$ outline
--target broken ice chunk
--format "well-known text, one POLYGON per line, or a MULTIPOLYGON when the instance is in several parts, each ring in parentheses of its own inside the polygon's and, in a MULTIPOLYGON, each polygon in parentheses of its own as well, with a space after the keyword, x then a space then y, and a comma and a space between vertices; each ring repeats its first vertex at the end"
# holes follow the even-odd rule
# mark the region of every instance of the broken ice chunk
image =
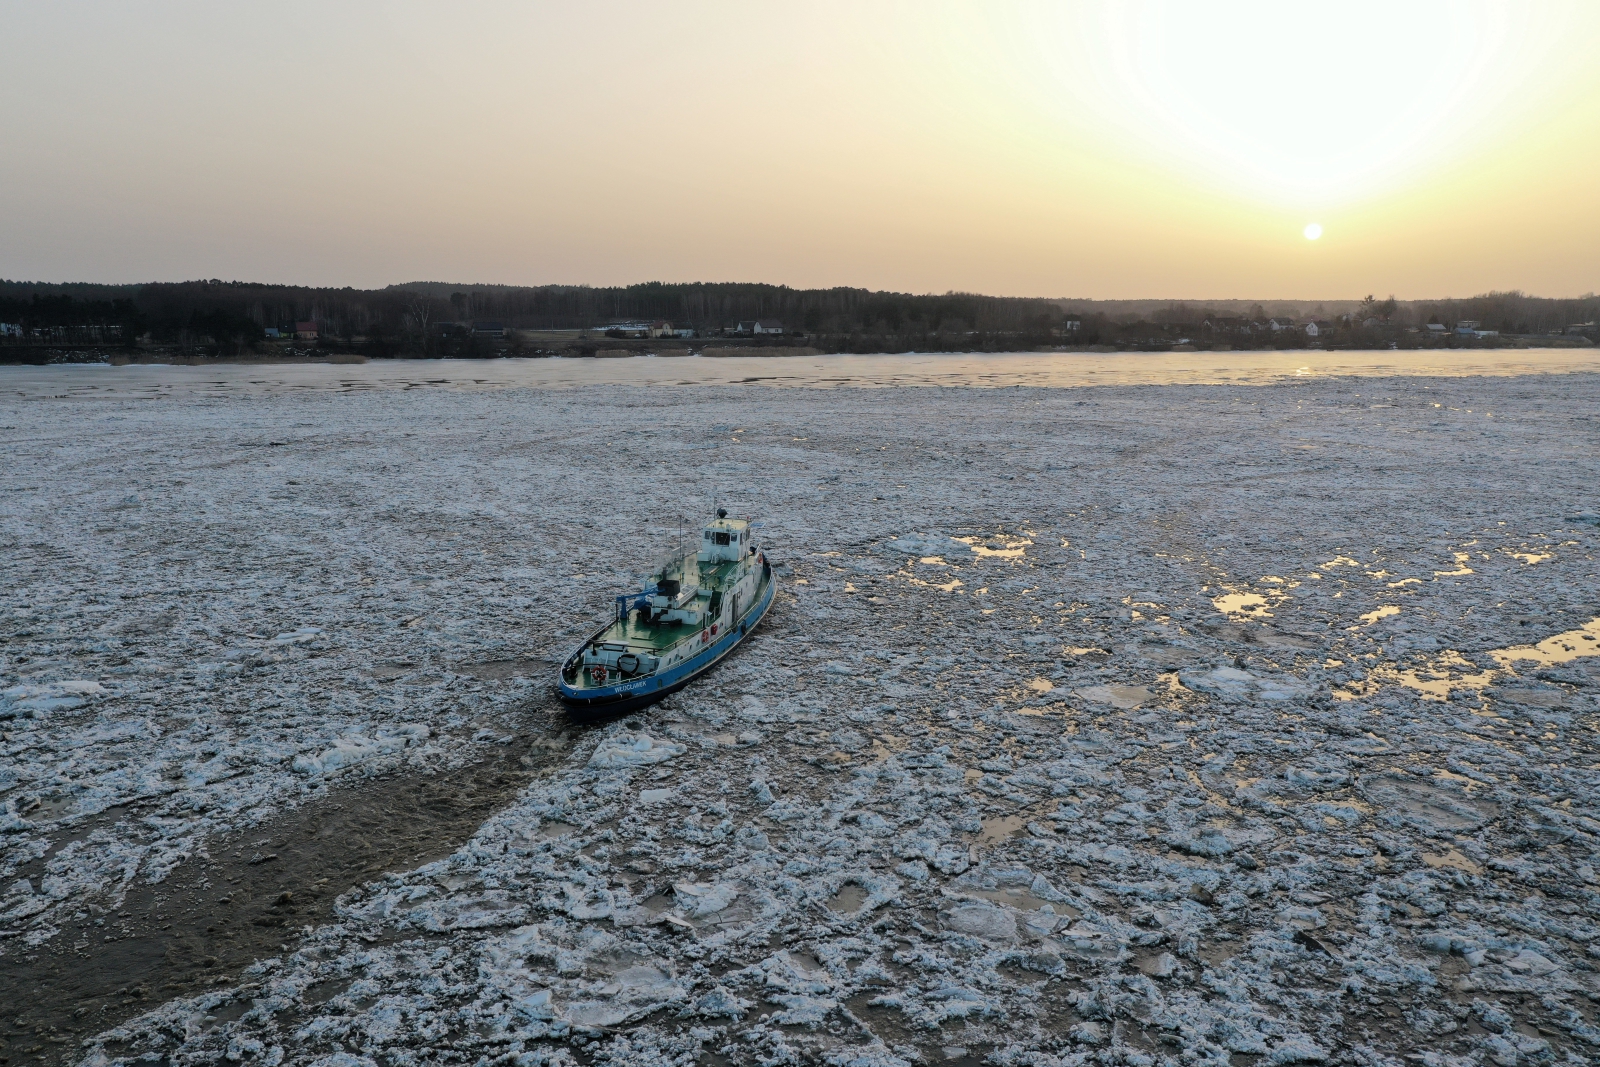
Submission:
POLYGON ((18 685, 0 691, 0 718, 41 718, 49 712, 72 710, 84 704, 87 698, 103 694, 106 690, 97 682, 85 680, 69 680, 37 685, 18 685))
POLYGON ((686 914, 692 918, 698 918, 720 911, 728 906, 738 896, 739 890, 735 884, 723 882, 711 884, 689 883, 675 883, 674 893, 686 914))
POLYGON ((1226 703, 1242 703, 1254 698, 1259 700, 1276 701, 1290 700, 1309 691, 1307 686, 1287 676, 1272 676, 1258 675, 1239 668, 1221 666, 1209 671, 1180 672, 1180 681, 1187 688, 1219 697, 1226 703))
POLYGON ((598 992, 610 994, 570 1003, 561 1014, 575 1027, 591 1028, 610 1027, 650 1014, 672 1004, 680 1003, 687 998, 686 990, 670 975, 658 967, 642 964, 623 969, 614 976, 614 988, 598 992))
POLYGON ((270 646, 303 645, 309 643, 323 632, 319 627, 307 626, 288 632, 278 634, 266 643, 270 646))
POLYGON ((7 798, 0 807, 0 833, 17 833, 32 829, 32 824, 22 818, 17 811, 15 798, 7 798))
POLYGON ((1156 956, 1140 960, 1137 966, 1142 973, 1152 977, 1170 977, 1177 968, 1177 960, 1170 952, 1163 952, 1156 956))
POLYGON ((980 902, 964 902, 951 908, 945 917, 946 924, 951 930, 992 941, 1014 940, 1017 934, 1016 919, 1009 910, 992 904, 980 902))
POLYGON ((1559 969, 1558 965, 1538 953, 1525 949, 1510 958, 1503 961, 1503 966, 1516 973, 1528 974, 1534 977, 1542 977, 1559 969))
POLYGON ((1141 686, 1119 685, 1089 687, 1078 690, 1076 695, 1093 702, 1107 704, 1117 709, 1130 710, 1138 707, 1151 699, 1154 695, 1148 688, 1141 686))
POLYGON ((912 534, 890 540, 882 544, 881 548, 891 553, 920 557, 932 556, 952 550, 952 539, 946 536, 934 534, 930 535, 912 534))
POLYGON ((709 1018, 722 1017, 739 1018, 745 1010, 750 1006, 750 1002, 736 996, 724 989, 719 987, 699 997, 694 1001, 691 1009, 695 1014, 709 1018))
POLYGON ((1200 826, 1191 831, 1175 831, 1161 836, 1160 840, 1172 847, 1191 855, 1219 858, 1227 855, 1233 851, 1235 847, 1222 828, 1211 826, 1200 826))
POLYGON ((1349 784, 1350 775, 1340 767, 1314 767, 1290 766, 1284 769, 1284 777, 1291 784, 1308 791, 1326 791, 1335 790, 1349 784))
POLYGON ((773 1021, 777 1024, 795 1026, 805 1025, 814 1027, 826 1021, 827 1015, 838 1007, 837 1001, 831 999, 794 994, 779 994, 768 997, 769 1002, 783 1006, 784 1010, 773 1015, 773 1021))
POLYGON ((629 731, 628 736, 616 736, 603 739, 587 763, 591 767, 609 769, 619 769, 659 763, 679 755, 686 751, 685 746, 655 739, 646 733, 629 731))
POLYGON ((895 868, 895 872, 913 881, 919 882, 927 880, 929 873, 928 866, 919 859, 901 864, 895 868))
POLYGON ((375 739, 360 735, 349 735, 336 739, 331 746, 319 754, 307 752, 296 755, 291 764, 292 769, 299 773, 310 775, 330 773, 376 756, 398 752, 414 742, 423 740, 430 736, 430 728, 423 724, 402 724, 382 728, 375 739))
POLYGON ((1053 905, 1045 904, 1037 911, 1027 914, 1024 919, 1024 924, 1029 934, 1035 937, 1043 937, 1049 935, 1063 919, 1055 914, 1053 905))

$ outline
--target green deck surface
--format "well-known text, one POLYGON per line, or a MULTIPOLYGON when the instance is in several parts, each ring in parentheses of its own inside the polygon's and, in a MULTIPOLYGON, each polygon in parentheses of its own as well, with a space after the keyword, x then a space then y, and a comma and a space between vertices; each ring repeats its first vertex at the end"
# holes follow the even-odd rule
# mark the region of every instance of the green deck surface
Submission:
POLYGON ((684 624, 648 623, 639 621, 637 617, 631 614, 629 618, 614 624, 600 637, 600 643, 625 643, 632 649, 659 652, 670 648, 686 637, 695 635, 701 627, 684 624))
MULTIPOLYGON (((630 612, 627 618, 612 624, 596 640, 596 644, 623 644, 633 651, 657 654, 664 652, 698 633, 702 626, 679 623, 658 623, 641 621, 635 612, 630 612)), ((699 591, 695 599, 705 609, 714 594, 737 583, 740 576, 738 562, 702 563, 690 556, 668 565, 658 577, 674 577, 684 584, 698 586, 699 591)), ((586 676, 580 675, 580 687, 591 687, 586 676)))

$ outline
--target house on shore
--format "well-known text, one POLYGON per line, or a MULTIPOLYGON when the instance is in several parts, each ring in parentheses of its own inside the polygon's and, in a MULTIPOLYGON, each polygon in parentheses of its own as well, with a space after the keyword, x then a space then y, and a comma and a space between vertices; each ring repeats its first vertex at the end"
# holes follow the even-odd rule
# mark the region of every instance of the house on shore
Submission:
POLYGON ((738 322, 729 332, 741 335, 759 336, 764 335, 782 335, 784 331, 783 324, 775 320, 747 320, 738 322))
POLYGON ((501 322, 489 320, 479 320, 472 323, 471 332, 473 336, 501 339, 505 338, 507 332, 505 326, 501 322))
POLYGON ((317 342, 320 333, 318 325, 315 321, 296 321, 294 328, 294 340, 317 342))
POLYGON ((1334 324, 1325 320, 1314 320, 1305 324, 1305 333, 1308 338, 1326 337, 1334 331, 1334 324))

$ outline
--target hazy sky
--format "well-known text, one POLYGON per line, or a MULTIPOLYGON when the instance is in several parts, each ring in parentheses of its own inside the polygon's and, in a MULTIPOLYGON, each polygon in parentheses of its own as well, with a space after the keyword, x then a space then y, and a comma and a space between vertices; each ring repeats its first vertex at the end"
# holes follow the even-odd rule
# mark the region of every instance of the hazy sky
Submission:
POLYGON ((135 281, 209 277, 366 287, 419 279, 511 283, 753 280, 797 285, 1088 297, 1429 297, 1515 287, 1546 296, 1600 290, 1600 2, 1125 0, 1117 3, 739 2, 163 3, 0 0, 0 277, 46 280, 135 281))

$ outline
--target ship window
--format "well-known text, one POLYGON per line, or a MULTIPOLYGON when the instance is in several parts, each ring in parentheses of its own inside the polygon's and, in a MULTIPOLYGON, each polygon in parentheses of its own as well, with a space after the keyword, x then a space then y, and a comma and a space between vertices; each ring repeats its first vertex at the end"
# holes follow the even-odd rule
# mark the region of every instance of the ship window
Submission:
POLYGON ((725 546, 730 544, 730 535, 726 532, 719 531, 714 534, 714 543, 720 546, 725 546))

